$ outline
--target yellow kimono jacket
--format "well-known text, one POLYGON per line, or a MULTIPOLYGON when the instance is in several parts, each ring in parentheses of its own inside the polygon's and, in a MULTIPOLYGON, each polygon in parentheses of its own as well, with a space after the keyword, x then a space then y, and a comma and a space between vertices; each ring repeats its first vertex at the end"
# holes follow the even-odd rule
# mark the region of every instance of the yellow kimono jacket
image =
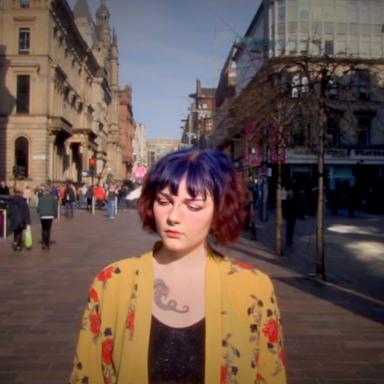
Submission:
MULTIPOLYGON (((242 384, 275 384, 286 383, 285 362, 278 308, 271 281, 265 274, 247 265, 225 258, 220 258, 212 254, 207 258, 206 271, 206 292, 205 384, 242 384)), ((125 259, 108 266, 97 275, 89 291, 88 302, 84 313, 75 356, 73 369, 69 383, 108 384, 148 384, 148 353, 152 311, 153 281, 153 252, 149 252, 139 257, 125 259)))

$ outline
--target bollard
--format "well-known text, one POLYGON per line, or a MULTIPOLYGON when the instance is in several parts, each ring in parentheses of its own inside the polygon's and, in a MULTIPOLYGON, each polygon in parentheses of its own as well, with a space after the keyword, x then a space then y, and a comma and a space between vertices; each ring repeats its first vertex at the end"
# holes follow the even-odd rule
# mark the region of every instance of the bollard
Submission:
POLYGON ((115 196, 115 205, 114 209, 115 213, 115 217, 117 215, 118 207, 117 208, 118 200, 117 196, 115 196))
POLYGON ((93 215, 95 215, 95 197, 92 197, 92 205, 91 210, 93 215))

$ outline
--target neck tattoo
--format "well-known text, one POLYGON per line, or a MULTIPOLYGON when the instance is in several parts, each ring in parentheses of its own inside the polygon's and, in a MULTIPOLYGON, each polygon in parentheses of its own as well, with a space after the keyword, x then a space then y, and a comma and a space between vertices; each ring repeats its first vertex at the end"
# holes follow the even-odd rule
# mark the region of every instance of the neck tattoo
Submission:
POLYGON ((179 313, 185 313, 189 311, 189 306, 185 305, 180 309, 177 308, 178 304, 175 300, 168 300, 167 302, 167 297, 169 293, 169 289, 164 281, 160 279, 156 279, 154 282, 154 299, 155 303, 160 309, 165 310, 173 311, 179 313))

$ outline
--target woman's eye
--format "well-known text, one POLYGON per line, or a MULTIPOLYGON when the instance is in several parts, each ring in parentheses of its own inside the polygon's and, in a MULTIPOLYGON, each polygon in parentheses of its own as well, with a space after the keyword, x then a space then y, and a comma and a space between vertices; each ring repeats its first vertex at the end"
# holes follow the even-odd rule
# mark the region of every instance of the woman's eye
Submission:
POLYGON ((165 206, 165 205, 169 204, 169 201, 165 199, 157 199, 157 203, 161 206, 165 206))
POLYGON ((195 212, 200 210, 203 208, 199 206, 189 205, 187 205, 188 209, 192 211, 196 211, 195 212))

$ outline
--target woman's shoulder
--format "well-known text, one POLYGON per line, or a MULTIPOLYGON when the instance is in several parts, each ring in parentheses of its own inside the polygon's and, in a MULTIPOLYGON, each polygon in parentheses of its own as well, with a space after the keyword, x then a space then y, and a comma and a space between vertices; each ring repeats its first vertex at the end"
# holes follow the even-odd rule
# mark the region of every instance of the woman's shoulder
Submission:
POLYGON ((111 281, 111 282, 116 281, 123 279, 124 280, 128 277, 137 274, 141 264, 147 260, 151 253, 151 251, 141 255, 124 258, 111 263, 102 268, 96 275, 94 281, 105 283, 111 281))
POLYGON ((227 257, 223 257, 220 266, 223 275, 229 284, 232 282, 237 285, 240 284, 255 286, 262 288, 267 289, 272 286, 271 280, 269 276, 254 266, 250 264, 234 258, 227 257))

